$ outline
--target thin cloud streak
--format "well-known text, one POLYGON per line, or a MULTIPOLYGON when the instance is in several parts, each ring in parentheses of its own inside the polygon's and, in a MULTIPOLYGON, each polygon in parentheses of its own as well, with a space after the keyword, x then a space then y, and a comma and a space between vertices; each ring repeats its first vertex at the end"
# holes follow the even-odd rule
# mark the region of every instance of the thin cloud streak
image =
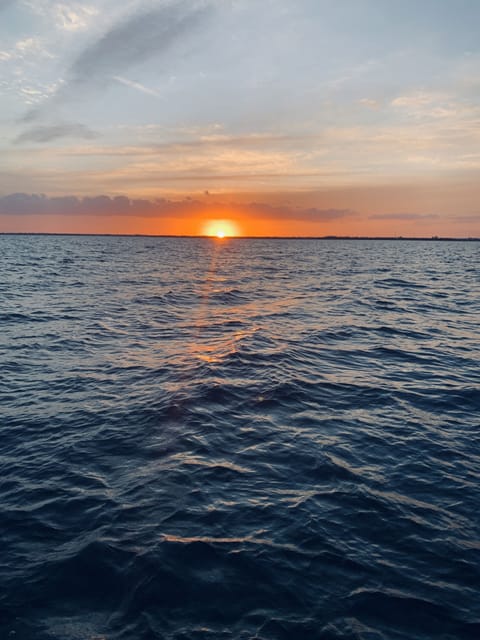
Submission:
POLYGON ((480 213, 469 215, 464 215, 456 217, 456 221, 463 223, 479 223, 480 221, 480 213))
POLYGON ((349 209, 322 209, 314 207, 304 208, 284 206, 274 206, 264 203, 251 203, 242 208, 249 212, 253 217, 257 216, 263 219, 276 220, 286 220, 312 222, 323 222, 337 220, 355 216, 357 213, 349 209))
POLYGON ((113 76, 113 79, 123 85, 141 92, 159 98, 159 93, 154 90, 144 86, 140 83, 124 78, 120 76, 113 76))
POLYGON ((430 220, 434 219, 439 218, 438 214, 429 214, 407 213, 391 213, 387 214, 377 214, 369 216, 369 220, 398 220, 413 221, 430 220))

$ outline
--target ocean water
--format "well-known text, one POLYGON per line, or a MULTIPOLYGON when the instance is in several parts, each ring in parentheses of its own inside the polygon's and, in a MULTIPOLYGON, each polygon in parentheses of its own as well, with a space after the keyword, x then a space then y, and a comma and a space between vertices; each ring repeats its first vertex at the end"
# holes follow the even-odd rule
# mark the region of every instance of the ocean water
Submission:
POLYGON ((26 236, 1 236, 0 241, 0 638, 19 640, 186 640, 246 639, 478 640, 480 635, 480 242, 297 240, 26 236))

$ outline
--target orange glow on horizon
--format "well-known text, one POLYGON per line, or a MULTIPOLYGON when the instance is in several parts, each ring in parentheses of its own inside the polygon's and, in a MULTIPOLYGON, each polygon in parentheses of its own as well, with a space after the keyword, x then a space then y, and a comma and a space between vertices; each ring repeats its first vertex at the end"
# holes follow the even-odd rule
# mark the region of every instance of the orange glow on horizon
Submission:
POLYGON ((37 233, 153 235, 208 236, 216 239, 219 231, 224 231, 224 237, 278 237, 293 236, 314 237, 330 235, 347 236, 378 236, 429 237, 435 235, 446 237, 480 237, 480 222, 473 220, 467 224, 458 224, 452 215, 444 220, 431 219, 419 220, 415 226, 411 220, 379 220, 370 218, 368 214, 353 218, 319 222, 264 219, 245 214, 239 213, 238 222, 232 218, 227 220, 183 217, 179 219, 161 217, 157 218, 126 216, 99 216, 21 215, 0 215, 0 233, 37 233))

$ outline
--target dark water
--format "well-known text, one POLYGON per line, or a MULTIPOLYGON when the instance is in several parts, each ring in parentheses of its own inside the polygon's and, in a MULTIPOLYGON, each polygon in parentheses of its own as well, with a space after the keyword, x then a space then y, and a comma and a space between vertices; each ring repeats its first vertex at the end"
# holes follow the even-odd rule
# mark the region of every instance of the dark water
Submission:
POLYGON ((0 332, 0 526, 0 638, 33 640, 254 639, 480 639, 480 344, 480 244, 473 242, 234 240, 0 236, 1 285, 0 332))

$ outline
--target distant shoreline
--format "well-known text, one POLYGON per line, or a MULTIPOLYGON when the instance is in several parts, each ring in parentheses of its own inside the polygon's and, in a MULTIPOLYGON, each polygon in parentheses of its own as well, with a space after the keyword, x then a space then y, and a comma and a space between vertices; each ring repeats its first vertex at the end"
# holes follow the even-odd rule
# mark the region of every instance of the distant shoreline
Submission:
POLYGON ((77 237, 106 237, 173 238, 198 239, 209 239, 221 242, 232 240, 345 240, 358 241, 369 240, 392 241, 420 241, 443 242, 476 242, 480 241, 480 237, 464 237, 430 236, 425 237, 419 236, 339 236, 335 235, 317 236, 233 236, 220 239, 214 236, 198 235, 143 234, 137 234, 67 233, 39 232, 0 232, 0 236, 28 236, 77 237))

